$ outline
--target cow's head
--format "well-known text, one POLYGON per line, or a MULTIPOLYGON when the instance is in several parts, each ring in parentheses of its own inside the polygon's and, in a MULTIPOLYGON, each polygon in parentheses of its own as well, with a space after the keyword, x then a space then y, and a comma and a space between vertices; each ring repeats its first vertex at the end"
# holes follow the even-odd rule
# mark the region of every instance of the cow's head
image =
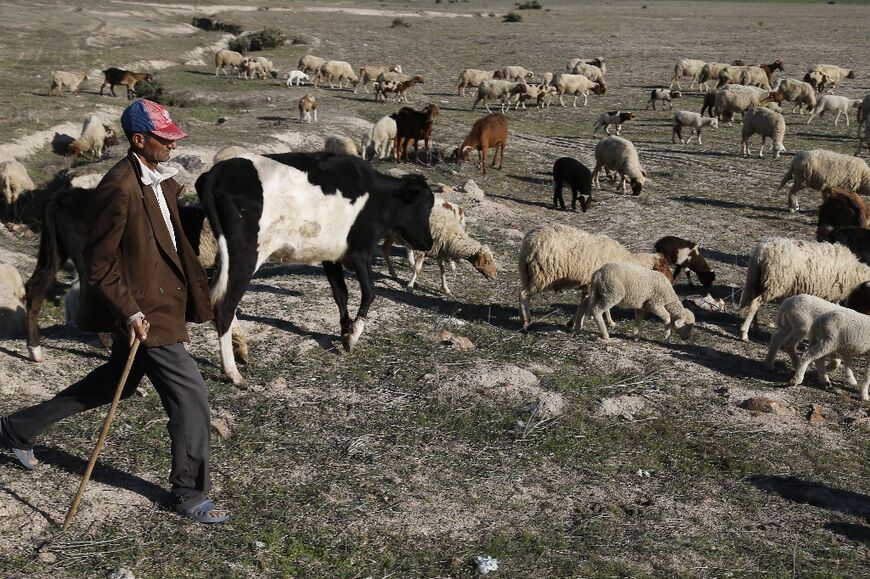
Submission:
POLYGON ((401 183, 397 195, 402 205, 397 213, 393 229, 414 249, 421 251, 427 251, 432 248, 433 240, 429 221, 434 202, 434 196, 424 176, 414 174, 401 177, 401 183))

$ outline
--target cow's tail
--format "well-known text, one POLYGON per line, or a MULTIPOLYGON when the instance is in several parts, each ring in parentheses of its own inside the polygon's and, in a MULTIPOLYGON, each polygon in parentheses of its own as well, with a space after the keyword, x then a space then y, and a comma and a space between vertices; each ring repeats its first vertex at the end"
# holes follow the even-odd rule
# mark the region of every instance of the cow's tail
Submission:
POLYGON ((198 177, 195 185, 201 204, 217 241, 218 249, 217 261, 218 269, 218 275, 212 282, 210 290, 210 297, 213 306, 222 301, 227 292, 229 271, 229 257, 226 237, 222 229, 213 192, 213 177, 210 171, 198 177))

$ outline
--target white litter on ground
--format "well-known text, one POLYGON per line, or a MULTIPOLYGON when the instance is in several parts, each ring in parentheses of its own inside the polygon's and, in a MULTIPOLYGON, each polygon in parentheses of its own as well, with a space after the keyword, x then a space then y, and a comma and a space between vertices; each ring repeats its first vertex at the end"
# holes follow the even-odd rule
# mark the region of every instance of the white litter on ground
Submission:
POLYGON ((480 575, 487 575, 489 572, 498 570, 498 560, 492 557, 488 556, 477 556, 475 559, 476 566, 480 575))

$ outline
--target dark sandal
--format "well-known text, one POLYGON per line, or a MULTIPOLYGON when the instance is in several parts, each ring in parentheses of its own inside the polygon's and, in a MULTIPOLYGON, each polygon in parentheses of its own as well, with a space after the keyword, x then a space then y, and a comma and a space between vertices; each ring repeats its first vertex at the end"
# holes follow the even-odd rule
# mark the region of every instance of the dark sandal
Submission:
POLYGON ((222 509, 217 509, 214 503, 209 499, 204 499, 200 502, 177 512, 184 517, 189 518, 200 523, 212 524, 215 523, 223 523, 229 520, 229 513, 222 509), (225 513, 219 516, 214 516, 210 514, 216 511, 225 513))

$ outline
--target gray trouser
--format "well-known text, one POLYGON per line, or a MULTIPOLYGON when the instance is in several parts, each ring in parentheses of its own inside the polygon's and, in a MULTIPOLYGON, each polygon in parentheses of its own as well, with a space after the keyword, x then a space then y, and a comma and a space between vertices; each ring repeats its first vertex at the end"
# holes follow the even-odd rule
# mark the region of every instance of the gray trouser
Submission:
MULTIPOLYGON (((170 478, 174 505, 178 508, 185 508, 198 502, 210 489, 209 465, 210 441, 210 414, 205 383, 193 359, 180 342, 172 345, 148 348, 140 347, 122 394, 123 399, 130 397, 135 391, 143 376, 147 375, 157 391, 169 419, 167 426, 171 441, 172 463, 170 478)), ((31 449, 37 435, 50 425, 68 416, 110 403, 121 376, 130 350, 126 337, 116 336, 109 361, 48 400, 10 415, 4 421, 4 430, 15 448, 31 449)))

